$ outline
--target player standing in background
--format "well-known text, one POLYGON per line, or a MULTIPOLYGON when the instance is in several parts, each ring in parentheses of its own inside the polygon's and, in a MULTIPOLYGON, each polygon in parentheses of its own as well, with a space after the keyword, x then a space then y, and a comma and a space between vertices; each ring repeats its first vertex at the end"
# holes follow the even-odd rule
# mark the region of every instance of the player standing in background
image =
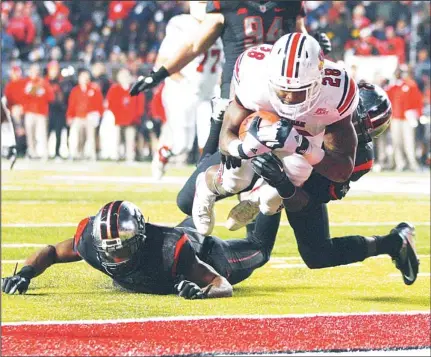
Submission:
MULTIPOLYGON (((218 38, 209 49, 195 58, 182 69, 166 79, 162 94, 162 100, 167 122, 163 125, 157 154, 153 157, 152 169, 154 178, 160 179, 164 173, 166 164, 171 156, 185 156, 191 151, 197 131, 199 148, 203 148, 209 134, 211 110, 211 98, 215 96, 215 91, 222 69, 222 41, 218 38)), ((205 14, 205 3, 190 1, 190 14, 184 14, 173 17, 168 23, 166 29, 166 35, 161 45, 156 62, 157 67, 163 66, 173 54, 178 51, 188 38, 192 38, 199 29, 205 14)))
MULTIPOLYGON (((209 49, 220 36, 222 40, 225 56, 225 63, 223 67, 221 90, 221 100, 214 100, 210 134, 202 154, 201 159, 217 151, 220 131, 225 109, 229 102, 231 81, 236 59, 242 52, 252 46, 264 43, 273 44, 285 33, 296 32, 307 32, 304 23, 305 14, 303 1, 201 1, 198 3, 207 3, 207 13, 198 30, 196 36, 190 38, 174 56, 147 77, 140 77, 131 89, 131 95, 136 95, 140 92, 154 87, 170 75, 179 71, 192 60, 209 49)), ((327 36, 322 33, 314 34, 325 53, 331 51, 331 45, 327 36)))

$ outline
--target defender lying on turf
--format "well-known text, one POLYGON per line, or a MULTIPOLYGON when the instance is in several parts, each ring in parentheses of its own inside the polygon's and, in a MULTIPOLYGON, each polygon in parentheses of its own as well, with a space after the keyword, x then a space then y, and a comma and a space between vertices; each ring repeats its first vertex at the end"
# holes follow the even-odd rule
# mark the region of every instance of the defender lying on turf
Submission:
POLYGON ((191 224, 191 219, 186 220, 179 226, 174 228, 154 225, 145 222, 142 214, 138 207, 128 201, 114 201, 103 206, 95 216, 86 218, 79 223, 75 236, 53 246, 49 245, 34 254, 25 261, 25 266, 13 276, 2 279, 2 291, 11 295, 17 291, 21 294, 27 291, 31 279, 41 274, 52 264, 79 261, 83 259, 94 268, 110 276, 113 280, 114 286, 133 292, 160 294, 176 293, 187 299, 226 297, 232 296, 232 285, 250 276, 253 270, 263 265, 268 261, 276 236, 278 225, 268 226, 269 217, 262 215, 257 217, 255 230, 244 239, 224 241, 212 236, 203 236, 187 226, 191 224))

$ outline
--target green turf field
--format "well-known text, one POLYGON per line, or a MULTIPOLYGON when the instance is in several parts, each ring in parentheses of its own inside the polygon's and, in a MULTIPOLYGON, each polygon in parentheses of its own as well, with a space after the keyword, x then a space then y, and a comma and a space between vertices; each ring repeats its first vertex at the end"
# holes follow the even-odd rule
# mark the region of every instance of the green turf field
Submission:
MULTIPOLYGON (((22 321, 138 318, 155 316, 313 313, 430 310, 430 211, 429 194, 408 194, 366 195, 353 194, 342 201, 329 204, 332 236, 355 234, 386 234, 393 226, 392 222, 406 220, 417 223, 417 249, 421 260, 420 275, 413 286, 405 286, 399 272, 388 257, 370 259, 354 265, 321 270, 310 270, 305 267, 297 252, 294 236, 283 217, 272 259, 267 265, 255 272, 251 278, 234 287, 234 298, 217 300, 187 301, 175 296, 157 296, 120 293, 113 289, 110 279, 82 262, 53 266, 43 275, 33 280, 27 294, 22 296, 2 296, 2 321, 22 321)), ((175 204, 176 194, 181 187, 178 179, 191 173, 193 169, 174 169, 168 174, 177 178, 162 184, 139 183, 141 176, 150 176, 150 165, 128 166, 109 163, 78 164, 62 163, 56 167, 52 162, 46 165, 38 164, 31 170, 19 170, 26 164, 18 163, 16 171, 2 170, 1 238, 2 242, 2 276, 11 275, 17 260, 23 260, 38 247, 13 246, 9 244, 50 244, 72 237, 77 223, 84 217, 95 214, 104 203, 119 199, 130 200, 138 205, 150 222, 175 224, 185 218, 175 204), (123 182, 117 182, 120 175, 123 182)), ((222 226, 228 213, 237 201, 232 198, 216 205, 217 219, 215 234, 222 238, 242 238, 244 231, 230 232, 222 226)), ((369 174, 381 177, 388 174, 369 174)))

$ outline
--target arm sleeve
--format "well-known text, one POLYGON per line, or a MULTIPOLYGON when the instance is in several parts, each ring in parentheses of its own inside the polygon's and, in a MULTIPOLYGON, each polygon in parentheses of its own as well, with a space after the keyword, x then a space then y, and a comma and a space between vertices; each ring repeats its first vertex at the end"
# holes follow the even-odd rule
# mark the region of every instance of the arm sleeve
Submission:
POLYGON ((284 8, 288 11, 289 15, 293 17, 298 17, 296 16, 304 17, 306 16, 305 9, 304 1, 283 1, 284 8))
POLYGON ((84 219, 78 224, 74 237, 73 242, 73 250, 77 253, 79 254, 78 249, 81 238, 84 231, 87 226, 88 222, 89 222, 89 218, 88 217, 84 219))
POLYGON ((356 155, 355 166, 351 177, 351 181, 356 181, 360 179, 360 178, 371 170, 374 162, 374 148, 372 142, 369 142, 365 144, 358 144, 356 155))
POLYGON ((356 82, 348 74, 346 70, 343 75, 344 77, 343 83, 341 85, 343 86, 343 90, 341 99, 337 107, 340 117, 340 119, 345 118, 353 114, 359 102, 359 91, 356 82))
POLYGON ((187 274, 189 270, 195 261, 196 253, 187 235, 183 234, 176 244, 174 254, 172 269, 172 276, 175 277, 175 276, 187 274))

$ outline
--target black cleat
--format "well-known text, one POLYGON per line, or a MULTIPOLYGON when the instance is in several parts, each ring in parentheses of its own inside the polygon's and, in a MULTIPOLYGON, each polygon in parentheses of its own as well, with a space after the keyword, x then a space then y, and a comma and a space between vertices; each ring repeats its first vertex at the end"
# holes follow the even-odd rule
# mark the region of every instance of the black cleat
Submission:
POLYGON ((397 226, 391 230, 390 234, 397 234, 402 240, 402 245, 400 250, 397 256, 392 256, 392 259, 397 268, 401 271, 404 282, 407 285, 412 285, 415 281, 418 275, 419 261, 415 248, 414 238, 415 236, 415 227, 411 224, 404 222, 397 224, 397 226))

